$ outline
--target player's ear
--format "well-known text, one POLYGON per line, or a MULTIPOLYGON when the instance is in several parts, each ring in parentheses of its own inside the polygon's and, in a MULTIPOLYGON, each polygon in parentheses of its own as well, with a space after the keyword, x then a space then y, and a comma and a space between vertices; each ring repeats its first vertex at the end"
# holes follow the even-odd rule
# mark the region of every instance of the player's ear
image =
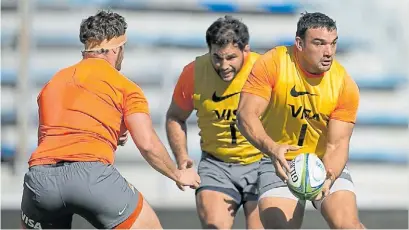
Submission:
POLYGON ((243 52, 248 53, 250 52, 250 45, 248 44, 244 47, 243 52))
POLYGON ((304 47, 304 42, 301 38, 297 36, 295 39, 295 45, 298 50, 298 51, 302 51, 304 47))
POLYGON ((121 47, 118 47, 113 50, 116 52, 113 52, 117 55, 119 55, 121 51, 121 47))

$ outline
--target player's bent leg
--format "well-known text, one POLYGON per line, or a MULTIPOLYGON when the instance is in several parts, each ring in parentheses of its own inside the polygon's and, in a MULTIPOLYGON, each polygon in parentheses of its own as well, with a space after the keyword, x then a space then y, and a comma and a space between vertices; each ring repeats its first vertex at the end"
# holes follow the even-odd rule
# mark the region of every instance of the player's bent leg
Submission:
POLYGON ((327 222, 330 228, 343 229, 360 229, 365 227, 360 223, 358 215, 358 211, 355 192, 354 191, 354 186, 351 177, 346 167, 339 178, 335 180, 330 190, 330 194, 322 200, 313 202, 314 206, 319 210, 320 210, 324 218, 327 222))
POLYGON ((337 191, 329 195, 323 202, 321 206, 321 212, 323 216, 327 222, 330 228, 335 229, 360 229, 364 227, 361 224, 358 215, 358 211, 356 203, 356 197, 354 193, 350 191, 344 190, 340 190, 342 191, 337 191))
POLYGON ((260 218, 263 224, 264 228, 268 229, 283 228, 291 228, 293 229, 300 228, 303 220, 305 205, 305 201, 299 201, 291 192, 286 185, 276 174, 270 158, 265 157, 261 160, 259 170, 259 181, 258 185, 259 197, 258 207, 259 205, 260 218))
POLYGON ((262 229, 264 228, 262 223, 261 222, 259 212, 258 204, 257 200, 253 200, 255 201, 249 201, 245 202, 243 206, 245 215, 246 217, 246 229, 262 229))
POLYGON ((296 198, 291 197, 292 195, 287 187, 278 187, 270 190, 262 194, 258 203, 260 212, 260 218, 263 224, 264 228, 269 229, 297 229, 301 228, 302 223, 304 214, 305 206, 305 202, 300 201, 296 198))
POLYGON ((198 173, 201 179, 200 187, 196 191, 196 208, 203 228, 222 229, 231 229, 232 227, 237 210, 242 201, 242 198, 240 193, 232 181, 232 168, 235 168, 232 164, 221 161, 211 156, 210 154, 203 152, 201 161, 198 166, 198 173))
POLYGON ((258 162, 255 162, 250 164, 241 166, 236 168, 238 172, 235 174, 241 175, 239 180, 235 184, 241 185, 242 202, 245 216, 246 218, 246 229, 264 229, 260 219, 258 204, 259 190, 258 192, 259 172, 261 161, 258 162))
POLYGON ((215 188, 211 189, 203 188, 198 190, 196 196, 196 205, 199 216, 203 229, 231 229, 233 225, 235 215, 239 206, 237 203, 237 201, 225 192, 217 191, 218 189, 223 190, 223 188, 215 188))
POLYGON ((131 216, 125 221, 119 225, 114 228, 117 229, 162 229, 159 219, 154 211, 147 201, 140 195, 141 198, 139 202, 137 207, 131 216))

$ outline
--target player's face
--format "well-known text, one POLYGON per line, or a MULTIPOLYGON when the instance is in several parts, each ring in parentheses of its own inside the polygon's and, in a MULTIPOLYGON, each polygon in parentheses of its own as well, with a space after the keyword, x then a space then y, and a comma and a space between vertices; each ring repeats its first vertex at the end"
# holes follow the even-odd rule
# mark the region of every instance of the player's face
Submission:
POLYGON ((332 30, 330 31, 325 28, 318 28, 314 29, 307 29, 304 40, 297 37, 297 47, 305 64, 306 71, 316 74, 320 74, 329 70, 332 64, 336 52, 338 36, 337 34, 337 30, 332 30))
POLYGON ((247 48, 243 51, 236 45, 231 43, 225 46, 211 45, 210 52, 211 60, 214 68, 223 81, 229 81, 233 80, 242 67, 245 57, 247 53, 247 48))

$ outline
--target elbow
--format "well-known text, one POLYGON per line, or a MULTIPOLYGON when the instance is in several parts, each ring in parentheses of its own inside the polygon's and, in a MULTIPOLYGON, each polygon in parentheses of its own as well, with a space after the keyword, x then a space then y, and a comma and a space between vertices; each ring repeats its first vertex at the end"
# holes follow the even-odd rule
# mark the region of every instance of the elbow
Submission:
POLYGON ((175 122, 182 123, 181 119, 179 119, 179 118, 168 111, 166 114, 166 118, 164 119, 166 119, 166 123, 175 122))
POLYGON ((141 143, 137 146, 137 147, 140 152, 143 156, 147 156, 151 154, 150 153, 154 152, 154 147, 155 149, 154 143, 153 145, 152 141, 145 141, 141 143))
POLYGON ((243 127, 243 123, 244 125, 245 118, 242 112, 238 111, 237 110, 236 119, 236 124, 239 130, 241 130, 243 127))
POLYGON ((169 114, 167 114, 166 117, 166 122, 165 120, 166 128, 168 129, 174 126, 174 124, 184 127, 186 124, 186 120, 184 120, 176 116, 169 114))
POLYGON ((169 112, 169 110, 166 114, 165 118, 166 124, 175 119, 173 117, 169 112))

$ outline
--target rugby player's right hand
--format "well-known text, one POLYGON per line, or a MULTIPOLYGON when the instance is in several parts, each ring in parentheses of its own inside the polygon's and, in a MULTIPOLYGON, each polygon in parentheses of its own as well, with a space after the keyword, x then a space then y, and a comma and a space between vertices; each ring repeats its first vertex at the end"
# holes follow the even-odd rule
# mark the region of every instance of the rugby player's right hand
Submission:
POLYGON ((200 177, 197 173, 195 169, 196 168, 191 167, 191 168, 184 169, 180 169, 179 172, 179 176, 177 179, 176 183, 180 190, 184 191, 186 189, 183 187, 188 186, 192 189, 197 189, 199 186, 201 182, 200 177))
POLYGON ((279 144, 274 148, 273 149, 271 154, 270 155, 274 166, 276 171, 277 176, 278 176, 286 183, 288 179, 287 173, 285 173, 290 171, 290 168, 288 163, 285 157, 285 154, 290 151, 295 151, 300 149, 302 147, 283 144, 279 144))

